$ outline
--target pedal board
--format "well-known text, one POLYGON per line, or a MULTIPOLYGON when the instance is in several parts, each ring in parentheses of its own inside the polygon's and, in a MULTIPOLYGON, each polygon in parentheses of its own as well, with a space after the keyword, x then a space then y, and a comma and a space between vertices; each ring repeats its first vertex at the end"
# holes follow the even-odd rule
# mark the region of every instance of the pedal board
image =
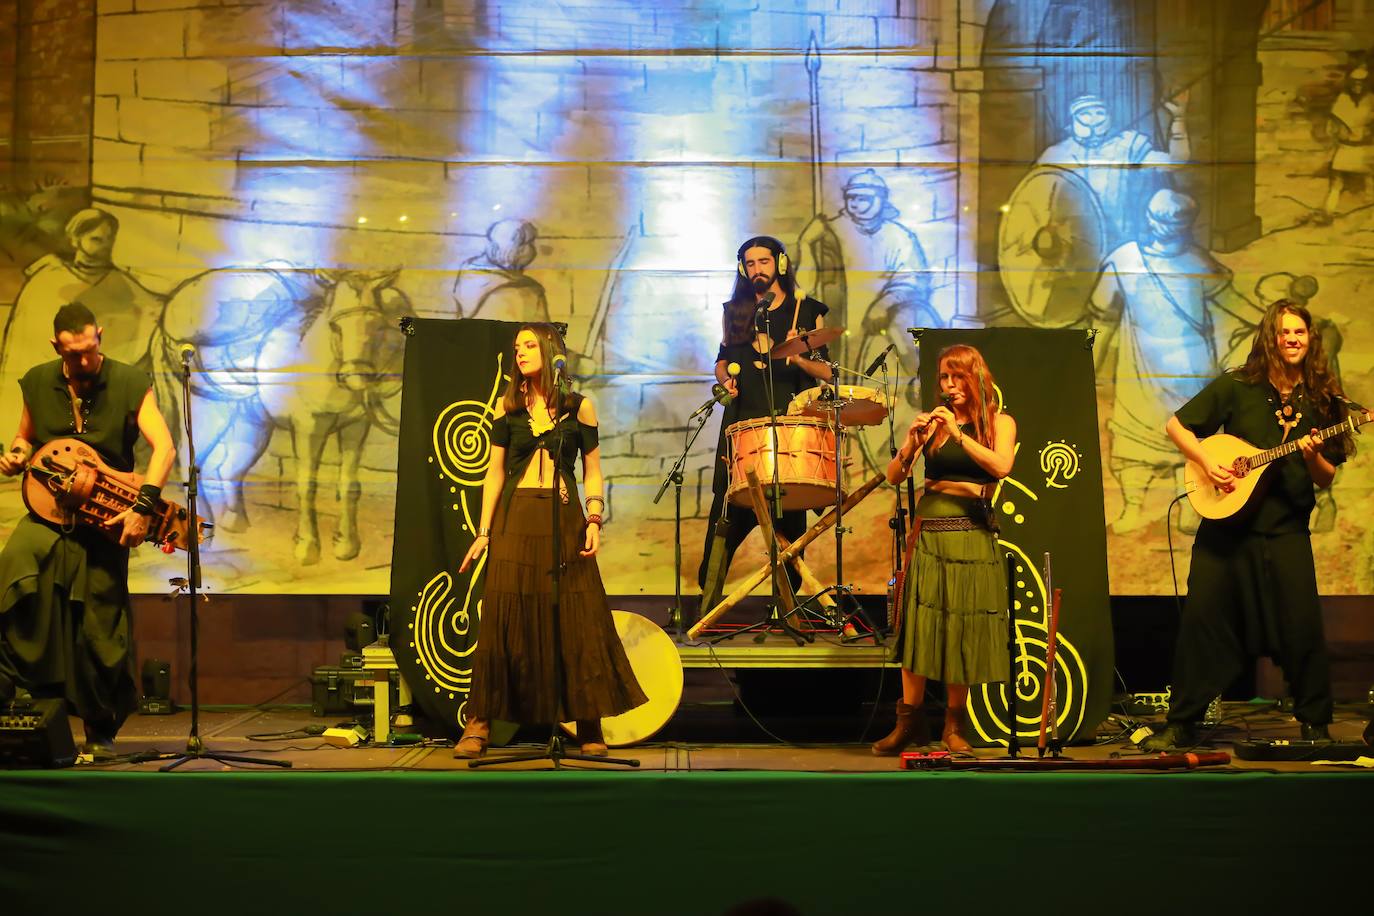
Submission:
POLYGON ((1239 759, 1257 761, 1308 761, 1321 760, 1352 761, 1362 757, 1374 757, 1374 747, 1359 741, 1320 741, 1273 739, 1247 739, 1233 744, 1233 755, 1239 759))
POLYGON ((918 769, 924 770, 947 768, 952 758, 950 751, 939 750, 941 751, 920 752, 908 751, 900 754, 900 767, 907 770, 918 769))

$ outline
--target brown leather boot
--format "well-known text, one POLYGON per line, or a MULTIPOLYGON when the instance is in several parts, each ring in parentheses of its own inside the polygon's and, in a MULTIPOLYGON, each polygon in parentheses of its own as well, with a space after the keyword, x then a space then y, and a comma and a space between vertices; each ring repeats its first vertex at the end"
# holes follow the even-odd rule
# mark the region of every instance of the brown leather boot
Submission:
POLYGON ((960 719, 963 709, 946 709, 941 739, 947 750, 952 753, 963 754, 973 754, 973 748, 960 732, 960 719))
POLYGON ((920 706, 912 706, 900 701, 896 704, 896 723, 892 733, 871 745, 871 751, 876 756, 897 756, 910 744, 922 745, 928 743, 929 737, 927 725, 920 706))
POLYGON ((576 724, 576 731, 581 753, 586 755, 599 757, 608 755, 608 748, 603 739, 600 720, 578 720, 576 724))
POLYGON ((473 759, 483 757, 488 745, 490 733, 490 720, 470 717, 467 722, 461 737, 455 746, 454 757, 459 758, 466 758, 473 759))

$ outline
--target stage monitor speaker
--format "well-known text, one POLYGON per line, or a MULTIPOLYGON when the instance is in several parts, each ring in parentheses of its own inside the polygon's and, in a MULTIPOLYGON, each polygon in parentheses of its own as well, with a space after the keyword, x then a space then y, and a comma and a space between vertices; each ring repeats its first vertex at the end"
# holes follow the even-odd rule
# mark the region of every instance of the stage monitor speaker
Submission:
POLYGON ((0 705, 0 768, 12 769, 59 768, 72 766, 75 762, 77 754, 64 701, 59 699, 25 699, 9 701, 0 705))
POLYGON ((144 715, 170 715, 176 712, 176 706, 170 698, 171 679, 170 662, 150 657, 143 662, 141 674, 142 695, 139 701, 139 714, 144 715))

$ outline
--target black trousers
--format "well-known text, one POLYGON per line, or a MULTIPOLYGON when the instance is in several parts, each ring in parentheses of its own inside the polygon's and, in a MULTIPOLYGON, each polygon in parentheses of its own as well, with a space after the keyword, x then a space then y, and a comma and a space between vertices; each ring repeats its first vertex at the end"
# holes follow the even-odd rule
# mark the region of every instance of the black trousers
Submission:
POLYGON ((1168 721, 1191 724, 1201 718, 1207 707, 1242 671, 1249 656, 1270 655, 1282 668, 1293 694, 1295 718, 1307 724, 1328 724, 1332 718, 1330 675, 1310 535, 1304 532, 1264 537, 1204 522, 1194 543, 1187 597, 1175 651, 1168 721))
MULTIPOLYGON (((715 493, 707 526, 702 558, 697 578, 699 588, 704 590, 711 549, 717 525, 723 514, 728 528, 724 544, 725 551, 724 564, 727 570, 737 549, 759 523, 752 508, 726 503, 724 491, 715 493)), ((807 531, 806 510, 783 511, 781 519, 774 519, 774 528, 793 543, 807 531)), ((801 587, 801 576, 790 563, 787 567, 787 574, 795 592, 801 587)))

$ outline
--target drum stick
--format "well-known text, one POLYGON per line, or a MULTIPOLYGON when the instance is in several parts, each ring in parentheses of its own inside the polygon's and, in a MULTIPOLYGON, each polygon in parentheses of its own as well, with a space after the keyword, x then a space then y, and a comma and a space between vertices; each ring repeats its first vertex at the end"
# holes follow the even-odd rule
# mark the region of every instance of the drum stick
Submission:
MULTIPOLYGON (((709 626, 736 604, 767 578, 771 567, 765 565, 749 575, 740 585, 688 630, 688 636, 693 639, 698 638, 702 630, 709 626)), ((789 562, 825 531, 835 524, 836 511, 832 508, 826 515, 812 526, 805 534, 779 554, 779 563, 789 562)), ((884 482, 884 475, 878 474, 848 496, 842 506, 843 511, 847 513, 884 482)))

